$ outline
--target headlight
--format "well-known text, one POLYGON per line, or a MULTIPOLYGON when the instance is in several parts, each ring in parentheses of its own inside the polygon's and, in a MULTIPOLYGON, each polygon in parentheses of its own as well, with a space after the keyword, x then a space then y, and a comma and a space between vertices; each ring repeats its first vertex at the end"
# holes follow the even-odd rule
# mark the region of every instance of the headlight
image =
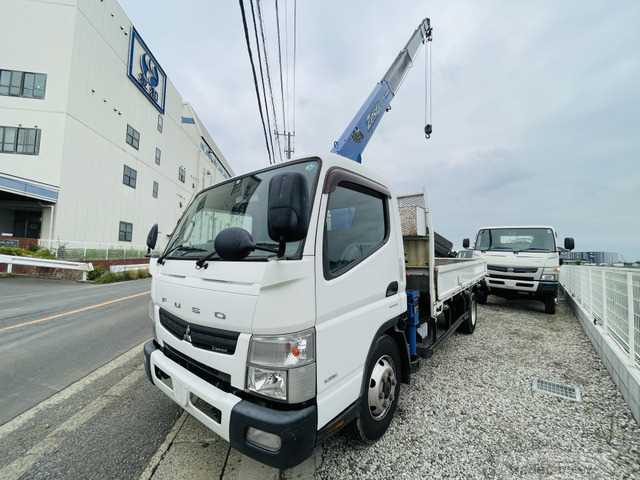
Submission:
POLYGON ((263 336, 252 336, 249 352, 246 386, 247 390, 272 398, 290 403, 298 403, 314 397, 316 389, 315 344, 315 330, 312 329, 289 335, 263 336))
POLYGON ((560 269, 559 265, 558 267, 547 267, 543 268, 542 277, 541 275, 541 280, 546 281, 557 281, 560 269))

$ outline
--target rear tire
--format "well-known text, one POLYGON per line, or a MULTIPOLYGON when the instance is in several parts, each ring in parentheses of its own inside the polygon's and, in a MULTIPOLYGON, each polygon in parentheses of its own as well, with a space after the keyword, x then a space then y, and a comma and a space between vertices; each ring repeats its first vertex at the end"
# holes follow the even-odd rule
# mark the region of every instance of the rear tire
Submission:
POLYGON ((469 308, 467 319, 459 326, 459 331, 465 334, 471 334, 474 332, 477 321, 477 310, 476 295, 472 294, 470 297, 469 308))
POLYGON ((476 300, 478 304, 484 305, 487 303, 488 295, 488 290, 482 287, 477 290, 475 294, 476 300))
POLYGON ((550 314, 555 314, 556 312, 556 299, 555 297, 551 295, 546 295, 543 300, 545 307, 545 313, 550 314))
POLYGON ((399 351, 395 341, 389 335, 383 335, 377 339, 367 362, 365 370, 365 382, 359 408, 359 415, 353 423, 353 433, 356 438, 366 443, 373 443, 384 435, 390 424, 396 409, 400 394, 401 362, 399 351))

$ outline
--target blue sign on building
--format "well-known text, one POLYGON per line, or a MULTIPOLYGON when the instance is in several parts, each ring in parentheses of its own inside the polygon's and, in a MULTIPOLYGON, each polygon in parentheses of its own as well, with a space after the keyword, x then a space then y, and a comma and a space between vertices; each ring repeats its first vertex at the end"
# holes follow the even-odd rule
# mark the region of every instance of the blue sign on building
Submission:
POLYGON ((128 66, 128 76, 137 87, 160 112, 164 114, 165 108, 166 84, 166 74, 154 57, 136 29, 132 25, 128 66))

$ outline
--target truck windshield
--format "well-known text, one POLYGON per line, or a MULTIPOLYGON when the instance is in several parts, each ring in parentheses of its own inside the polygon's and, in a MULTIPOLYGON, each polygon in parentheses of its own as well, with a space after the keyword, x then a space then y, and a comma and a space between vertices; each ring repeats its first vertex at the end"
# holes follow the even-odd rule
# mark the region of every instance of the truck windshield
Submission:
POLYGON ((479 231, 476 242, 475 249, 484 251, 489 250, 522 252, 520 251, 551 252, 556 251, 554 234, 552 230, 548 228, 500 228, 496 229, 483 229, 479 231))
MULTIPOLYGON (((180 220, 172 237, 167 245, 166 252, 171 252, 168 258, 177 259, 192 259, 201 257, 214 249, 214 241, 219 232, 230 227, 240 227, 251 233, 257 245, 277 247, 277 243, 268 236, 267 213, 268 191, 270 179, 277 174, 285 172, 300 172, 306 177, 310 198, 308 209, 312 209, 312 201, 321 164, 316 159, 281 166, 241 176, 201 192, 193 200, 180 220)), ((285 256, 290 257, 299 254, 303 240, 287 243, 285 256)), ((256 250, 246 258, 263 259, 274 254, 269 252, 256 250)))

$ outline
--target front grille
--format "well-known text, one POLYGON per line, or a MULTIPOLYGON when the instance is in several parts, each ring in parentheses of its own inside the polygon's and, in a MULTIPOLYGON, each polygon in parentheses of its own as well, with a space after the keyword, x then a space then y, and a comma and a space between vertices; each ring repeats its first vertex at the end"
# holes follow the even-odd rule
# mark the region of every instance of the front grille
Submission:
POLYGON ((197 376, 207 382, 217 387, 226 392, 231 392, 231 379, 230 375, 207 366, 187 356, 165 343, 163 350, 164 355, 168 358, 197 376))
POLYGON ((494 274, 489 274, 489 278, 506 279, 524 281, 534 281, 534 277, 526 276, 503 275, 494 274))
POLYGON ((489 270, 501 272, 518 273, 536 273, 539 268, 533 267, 506 267, 494 265, 488 265, 487 268, 489 270))
POLYGON ((239 333, 189 323, 161 308, 159 314, 161 324, 171 333, 177 338, 190 341, 194 347, 225 354, 234 355, 239 333), (187 327, 190 331, 187 337, 187 327))

